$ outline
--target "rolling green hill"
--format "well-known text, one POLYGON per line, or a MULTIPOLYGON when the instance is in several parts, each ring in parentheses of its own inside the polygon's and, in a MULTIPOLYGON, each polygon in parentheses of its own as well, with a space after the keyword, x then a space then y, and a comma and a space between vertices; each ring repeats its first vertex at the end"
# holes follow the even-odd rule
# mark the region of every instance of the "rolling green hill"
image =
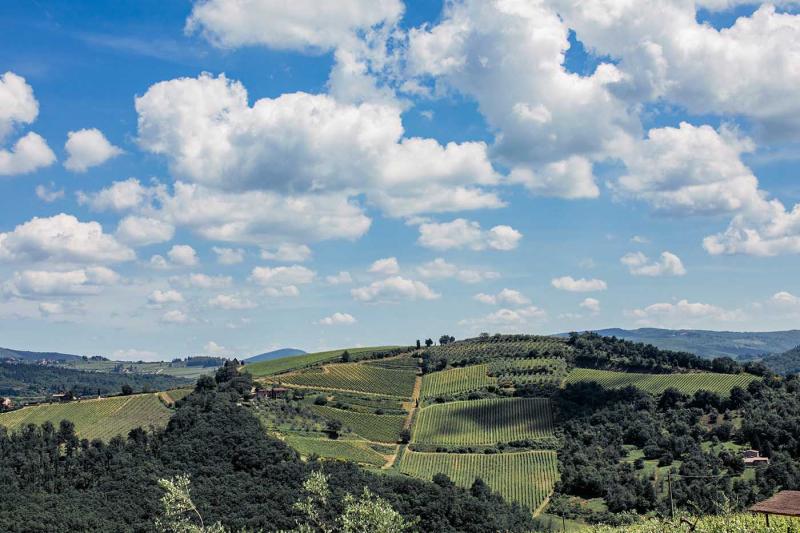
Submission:
POLYGON ((300 369, 326 362, 330 362, 339 359, 345 351, 355 358, 373 353, 398 348, 395 346, 384 346, 380 347, 352 348, 333 350, 278 358, 246 365, 246 370, 255 377, 260 377, 269 376, 300 369))
POLYGON ((283 348, 248 357, 243 360, 246 363, 250 364, 262 361, 299 355, 307 353, 303 350, 291 348, 283 348))
POLYGON ((78 355, 60 353, 56 352, 37 352, 11 349, 0 347, 0 359, 12 359, 31 362, 46 360, 53 361, 73 361, 82 359, 82 356, 78 355))
POLYGON ((780 374, 785 374, 800 373, 800 345, 783 353, 769 356, 764 358, 762 362, 773 371, 780 374))

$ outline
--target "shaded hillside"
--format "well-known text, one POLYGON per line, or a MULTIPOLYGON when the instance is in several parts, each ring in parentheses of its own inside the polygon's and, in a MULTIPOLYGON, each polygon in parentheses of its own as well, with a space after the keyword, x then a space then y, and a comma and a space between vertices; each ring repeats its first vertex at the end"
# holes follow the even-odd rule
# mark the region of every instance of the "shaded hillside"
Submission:
POLYGON ((54 361, 76 361, 82 359, 82 356, 70 354, 66 354, 55 352, 38 352, 18 350, 0 347, 0 359, 12 359, 30 362, 45 360, 54 361))
POLYGON ((773 371, 780 374, 795 374, 800 373, 800 346, 798 346, 781 354, 765 357, 762 362, 773 371))
POLYGON ((676 330, 653 328, 643 328, 632 330, 611 328, 596 330, 600 335, 617 337, 632 341, 651 344, 661 349, 690 352, 708 358, 727 356, 737 359, 759 357, 765 354, 778 354, 800 345, 800 330, 795 330, 768 332, 740 332, 697 330, 676 330))
POLYGON ((189 384, 190 380, 165 375, 123 374, 104 372, 88 372, 53 366, 44 366, 32 364, 0 362, 0 397, 25 398, 41 398, 56 393, 70 391, 77 396, 119 394, 123 385, 128 384, 137 392, 145 390, 163 390, 189 384))
POLYGON ((252 356, 243 360, 246 363, 251 363, 285 357, 300 355, 307 353, 303 350, 292 348, 283 348, 252 356))

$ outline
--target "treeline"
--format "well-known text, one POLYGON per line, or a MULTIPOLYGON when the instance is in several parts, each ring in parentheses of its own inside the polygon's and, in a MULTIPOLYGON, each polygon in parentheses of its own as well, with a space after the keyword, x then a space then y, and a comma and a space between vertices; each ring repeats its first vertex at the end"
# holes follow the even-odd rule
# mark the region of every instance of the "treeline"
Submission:
POLYGON ((793 377, 784 380, 771 377, 753 382, 746 389, 734 388, 727 398, 703 390, 690 397, 670 388, 657 398, 636 389, 608 390, 593 383, 574 383, 552 397, 563 426, 563 446, 559 453, 561 479, 551 509, 554 513, 608 523, 623 523, 627 512, 643 513, 655 510, 665 516, 670 510, 666 493, 657 491, 655 482, 644 470, 644 460, 656 460, 661 467, 681 463, 673 469, 672 493, 676 508, 694 513, 715 514, 731 509, 740 510, 781 489, 800 490, 800 379, 793 377), (770 465, 758 467, 753 480, 739 477, 745 468, 741 455, 724 447, 708 445, 730 442, 759 450, 770 459, 770 465), (609 512, 592 512, 571 503, 567 496, 605 499, 609 512), (627 458, 626 444, 642 450, 644 457, 633 461, 627 458), (741 420, 740 428, 733 421, 737 418, 741 420))
POLYGON ((81 371, 54 366, 45 366, 32 364, 0 362, 0 397, 23 398, 43 397, 58 393, 70 393, 75 397, 117 394, 121 392, 123 385, 128 385, 136 392, 163 390, 183 386, 192 382, 187 379, 161 375, 136 374, 132 373, 123 375, 114 373, 81 371))
POLYGON ((176 412, 164 430, 153 434, 138 429, 107 443, 78 441, 70 424, 29 426, 12 435, 0 427, 0 481, 5 490, 0 491, 0 530, 33 532, 56 531, 153 531, 153 520, 160 513, 158 480, 186 473, 191 479, 193 500, 206 523, 220 522, 232 530, 269 531, 293 529, 303 514, 294 504, 304 496, 302 484, 312 471, 322 468, 329 478, 331 506, 321 511, 338 517, 343 511, 344 493, 359 493, 363 486, 385 499, 407 519, 418 518, 417 530, 442 532, 527 531, 534 529, 530 513, 517 506, 511 506, 486 490, 463 491, 442 479, 436 484, 410 478, 369 474, 350 463, 301 462, 297 454, 282 442, 266 435, 257 418, 239 403, 252 387, 250 378, 227 365, 218 371, 216 378, 206 376, 199 379, 194 393, 178 402, 176 412))
POLYGON ((755 362, 741 364, 728 357, 707 359, 688 352, 662 350, 650 344, 638 343, 614 337, 605 337, 593 332, 581 333, 569 333, 567 342, 573 349, 572 355, 575 366, 594 368, 600 368, 659 373, 665 373, 689 370, 698 370, 732 374, 746 372, 758 375, 764 375, 770 371, 762 364, 755 362))

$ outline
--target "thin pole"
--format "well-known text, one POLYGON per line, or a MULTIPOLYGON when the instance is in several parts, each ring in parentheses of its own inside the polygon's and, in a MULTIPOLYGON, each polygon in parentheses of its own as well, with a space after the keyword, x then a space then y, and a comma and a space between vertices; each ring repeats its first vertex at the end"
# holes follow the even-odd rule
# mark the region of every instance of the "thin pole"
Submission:
POLYGON ((674 519, 675 511, 673 496, 672 485, 672 473, 670 470, 668 473, 668 487, 670 503, 671 515, 671 519, 674 519))

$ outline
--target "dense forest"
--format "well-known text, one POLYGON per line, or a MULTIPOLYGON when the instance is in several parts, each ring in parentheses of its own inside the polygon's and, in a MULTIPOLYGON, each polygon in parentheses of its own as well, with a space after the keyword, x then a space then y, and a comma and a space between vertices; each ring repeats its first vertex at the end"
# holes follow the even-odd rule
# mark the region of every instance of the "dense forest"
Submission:
POLYGON ((659 466, 677 465, 672 470, 672 494, 676 509, 694 513, 715 514, 729 509, 740 510, 782 489, 800 490, 800 378, 792 376, 788 378, 770 377, 751 383, 747 389, 734 388, 727 398, 703 390, 690 397, 670 388, 657 398, 636 389, 606 390, 593 383, 569 385, 553 397, 563 429, 563 446, 559 452, 561 478, 551 509, 555 514, 608 523, 619 523, 631 518, 626 512, 644 513, 651 511, 668 514, 669 502, 666 494, 656 494, 652 480, 643 471, 644 460, 658 460, 659 466), (759 466, 750 479, 741 476, 745 469, 741 456, 725 443, 734 443, 760 450, 770 461, 769 466, 759 466), (609 511, 599 513, 571 504, 568 496, 605 499, 609 511), (632 461, 625 459, 632 447, 642 450, 644 456, 632 461))
POLYGON ((35 364, 0 362, 0 397, 23 398, 45 397, 55 393, 71 392, 76 397, 82 396, 119 394, 122 390, 123 385, 128 385, 136 392, 162 390, 186 385, 192 382, 183 378, 161 375, 101 373, 76 370, 53 366, 46 366, 35 364))
POLYGON ((218 371, 216 378, 206 377, 199 379, 194 393, 181 400, 165 431, 150 433, 137 429, 106 444, 99 441, 78 441, 71 424, 32 426, 10 435, 0 427, 0 518, 0 531, 153 531, 155 518, 161 513, 159 479, 187 474, 191 480, 192 498, 207 523, 219 522, 233 530, 290 530, 303 515, 295 504, 303 495, 303 484, 310 473, 324 468, 331 491, 327 513, 341 514, 346 493, 360 492, 365 486, 410 520, 418 520, 418 530, 439 532, 528 531, 534 526, 527 510, 508 505, 478 482, 471 491, 456 488, 446 477, 438 477, 435 484, 404 477, 373 475, 349 463, 301 462, 297 454, 282 442, 267 436, 256 418, 238 402, 251 390, 250 376, 237 373, 230 365, 218 371))

